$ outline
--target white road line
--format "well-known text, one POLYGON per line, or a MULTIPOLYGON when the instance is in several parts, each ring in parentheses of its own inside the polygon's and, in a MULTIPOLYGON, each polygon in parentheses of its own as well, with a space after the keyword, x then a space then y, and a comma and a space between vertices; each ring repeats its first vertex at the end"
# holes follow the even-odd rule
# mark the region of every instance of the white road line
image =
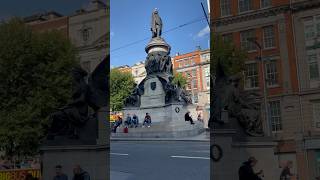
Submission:
POLYGON ((110 155, 115 155, 124 156, 128 156, 129 154, 115 153, 110 153, 110 155))
POLYGON ((192 159, 203 159, 210 160, 210 158, 208 157, 199 157, 185 156, 170 156, 173 158, 179 158, 192 159))

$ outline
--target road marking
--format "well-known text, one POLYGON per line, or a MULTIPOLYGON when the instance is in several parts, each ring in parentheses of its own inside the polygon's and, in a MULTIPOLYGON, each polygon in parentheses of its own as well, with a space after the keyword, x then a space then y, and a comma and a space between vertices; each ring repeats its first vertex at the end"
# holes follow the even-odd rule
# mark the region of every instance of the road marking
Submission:
POLYGON ((109 153, 112 155, 126 156, 130 155, 129 154, 115 153, 109 153))
POLYGON ((199 157, 185 156, 170 156, 173 158, 179 158, 192 159, 203 159, 210 160, 210 158, 208 157, 199 157))

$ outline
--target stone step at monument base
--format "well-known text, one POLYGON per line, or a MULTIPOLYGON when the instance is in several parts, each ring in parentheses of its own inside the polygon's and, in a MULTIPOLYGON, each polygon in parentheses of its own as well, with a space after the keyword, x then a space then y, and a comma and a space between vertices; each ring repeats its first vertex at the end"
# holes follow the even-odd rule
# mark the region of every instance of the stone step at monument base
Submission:
POLYGON ((148 127, 141 127, 141 124, 139 127, 135 128, 128 128, 128 133, 124 133, 123 129, 125 128, 123 127, 118 127, 116 133, 112 133, 110 137, 121 138, 178 138, 195 136, 200 134, 206 130, 203 127, 203 123, 199 122, 195 122, 195 124, 191 126, 190 122, 174 123, 166 123, 162 122, 160 123, 155 123, 150 125, 152 126, 148 127))

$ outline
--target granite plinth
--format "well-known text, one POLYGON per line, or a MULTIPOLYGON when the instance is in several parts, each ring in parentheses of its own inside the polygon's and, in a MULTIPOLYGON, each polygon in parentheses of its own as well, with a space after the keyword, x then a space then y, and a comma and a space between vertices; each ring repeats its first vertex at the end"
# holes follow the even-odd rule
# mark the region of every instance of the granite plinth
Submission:
POLYGON ((165 104, 165 94, 162 83, 160 81, 157 77, 153 77, 146 79, 144 82, 144 93, 145 94, 141 95, 141 103, 140 107, 143 108, 151 107, 156 106, 164 106, 165 104))

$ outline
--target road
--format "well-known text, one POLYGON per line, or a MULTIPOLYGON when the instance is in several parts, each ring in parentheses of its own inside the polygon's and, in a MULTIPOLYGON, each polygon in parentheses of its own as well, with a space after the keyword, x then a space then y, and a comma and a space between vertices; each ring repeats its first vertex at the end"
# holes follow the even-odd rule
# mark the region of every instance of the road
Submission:
POLYGON ((209 142, 196 142, 174 141, 167 142, 161 141, 139 141, 133 142, 125 141, 113 141, 111 144, 110 163, 111 175, 111 180, 210 180, 210 173, 209 142))

